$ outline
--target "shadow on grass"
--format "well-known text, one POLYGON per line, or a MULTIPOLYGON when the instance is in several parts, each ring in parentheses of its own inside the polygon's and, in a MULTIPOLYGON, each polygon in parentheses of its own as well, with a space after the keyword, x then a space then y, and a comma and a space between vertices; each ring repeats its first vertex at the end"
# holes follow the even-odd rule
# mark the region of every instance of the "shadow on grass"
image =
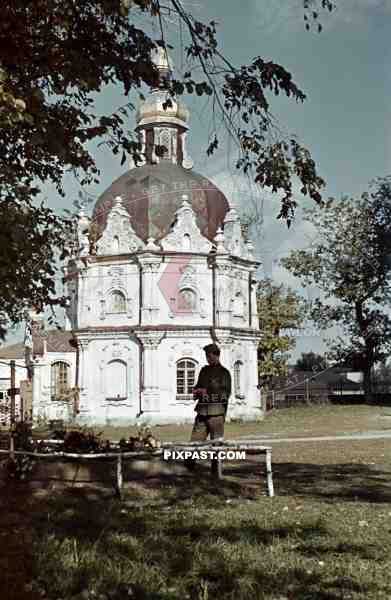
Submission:
MULTIPOLYGON (((277 495, 305 497, 323 500, 356 501, 379 503, 389 503, 391 499, 391 472, 364 464, 350 463, 323 465, 308 463, 274 463, 273 468, 274 487, 277 495)), ((224 471, 226 477, 235 477, 237 483, 246 482, 250 490, 254 490, 257 482, 259 482, 259 490, 263 491, 262 485, 264 478, 264 469, 257 467, 258 474, 254 473, 254 464, 248 464, 237 466, 227 466, 224 471)))
POLYGON ((47 509, 53 516, 49 527, 47 519, 37 523, 37 540, 45 540, 46 536, 54 536, 58 543, 58 552, 44 554, 38 547, 38 569, 44 567, 45 573, 41 576, 51 597, 73 598, 89 587, 89 583, 93 580, 94 588, 111 600, 121 600, 129 596, 134 600, 177 600, 187 598, 200 600, 218 597, 228 600, 247 600, 247 598, 340 600, 344 598, 383 598, 375 581, 365 582, 335 573, 309 572, 306 561, 312 547, 317 557, 317 550, 351 557, 352 553, 364 556, 365 547, 330 543, 330 534, 320 522, 310 526, 297 527, 293 524, 269 528, 258 521, 246 521, 245 515, 231 519, 227 513, 216 516, 216 511, 205 521, 205 511, 186 514, 179 512, 171 515, 163 514, 157 509, 138 511, 120 509, 127 503, 107 502, 107 495, 102 494, 102 499, 91 501, 79 490, 50 500, 47 509), (62 560, 67 551, 66 543, 71 536, 81 555, 84 547, 89 554, 93 545, 95 553, 86 566, 67 571, 67 590, 64 589, 62 560), (161 590, 155 572, 167 585, 167 589, 160 583, 161 590), (271 558, 272 547, 276 558, 270 562, 264 556, 271 558), (295 543, 295 550, 290 550, 292 539, 295 543))
MULTIPOLYGON (((8 489, 8 501, 0 504, 3 510, 3 524, 10 525, 10 537, 3 540, 15 552, 2 589, 7 591, 6 598, 32 598, 32 594, 22 595, 22 585, 28 581, 32 567, 31 551, 40 557, 34 565, 36 576, 52 594, 65 600, 81 592, 102 569, 101 585, 109 600, 119 600, 126 596, 124 590, 131 586, 133 599, 169 600, 210 598, 218 595, 224 599, 271 598, 276 590, 287 598, 334 600, 342 598, 383 598, 374 580, 367 584, 348 576, 324 576, 308 572, 304 566, 297 567, 297 556, 302 563, 311 558, 334 557, 378 561, 382 558, 381 550, 375 545, 333 541, 320 523, 298 528, 292 524, 267 528, 264 521, 233 523, 225 500, 242 503, 246 499, 255 499, 266 492, 264 464, 249 462, 240 464, 225 464, 223 481, 211 478, 208 464, 199 464, 196 473, 151 475, 128 472, 127 499, 122 503, 114 499, 110 476, 100 485, 58 489, 41 504, 38 498, 34 500, 28 484, 20 484, 8 489), (89 563, 68 567, 74 559, 62 545, 69 540, 92 555, 89 563), (275 546, 285 548, 282 555, 291 556, 289 564, 261 565, 263 555, 275 546), (18 526, 35 529, 35 544, 18 543, 18 526), (221 519, 201 521, 196 515, 197 506, 202 513, 209 509, 221 511, 221 519), (159 577, 180 588, 180 592, 159 590, 159 577), (46 553, 39 543, 52 535, 58 544, 46 553), (62 587, 64 568, 69 574, 67 594, 62 587), (175 508, 182 503, 185 508, 181 517, 175 508), (295 552, 289 550, 289 542, 295 540, 295 552), (232 556, 225 554, 227 546, 232 552, 232 556), (150 580, 149 570, 156 574, 150 580), (20 515, 28 509, 28 517, 20 515), (200 589, 201 581, 207 591, 200 589)), ((388 503, 391 499, 390 473, 362 464, 323 465, 295 463, 275 463, 274 480, 277 495, 330 501, 388 503)), ((91 465, 87 480, 100 480, 102 473, 91 465)), ((0 550, 0 565, 4 573, 8 559, 0 550)), ((267 507, 273 506, 273 500, 266 500, 267 507)))

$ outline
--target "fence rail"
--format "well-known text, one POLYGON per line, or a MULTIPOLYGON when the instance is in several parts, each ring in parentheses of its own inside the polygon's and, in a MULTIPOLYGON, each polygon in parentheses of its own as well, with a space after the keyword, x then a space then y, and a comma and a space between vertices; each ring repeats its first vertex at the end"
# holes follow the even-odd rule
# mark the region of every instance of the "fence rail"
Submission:
MULTIPOLYGON (((62 451, 58 451, 46 453, 21 450, 14 450, 11 442, 11 447, 7 450, 0 450, 0 455, 7 455, 11 457, 18 456, 30 456, 37 459, 57 459, 62 458, 82 460, 87 460, 116 459, 116 471, 115 488, 117 494, 120 498, 123 486, 123 459, 129 459, 158 458, 163 456, 165 451, 170 451, 181 450, 182 452, 209 451, 217 449, 221 451, 238 450, 244 450, 250 454, 261 455, 265 455, 267 492, 269 497, 274 497, 274 489, 272 471, 271 447, 264 446, 258 441, 254 440, 239 441, 241 440, 212 440, 208 442, 170 442, 164 443, 159 449, 140 449, 133 451, 125 451, 102 453, 73 453, 62 451)), ((218 468, 217 473, 218 478, 221 479, 223 474, 222 465, 222 461, 218 454, 217 459, 218 468)), ((43 442, 45 440, 36 440, 43 442)))

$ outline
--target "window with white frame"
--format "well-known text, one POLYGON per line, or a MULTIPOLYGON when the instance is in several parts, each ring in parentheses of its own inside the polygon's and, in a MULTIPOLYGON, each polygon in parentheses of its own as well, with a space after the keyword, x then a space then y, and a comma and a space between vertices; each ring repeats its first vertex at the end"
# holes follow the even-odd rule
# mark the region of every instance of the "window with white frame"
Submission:
POLYGON ((242 384, 242 371, 243 363, 239 360, 237 360, 234 364, 234 393, 236 397, 242 397, 243 395, 242 384))
POLYGON ((115 359, 111 361, 107 364, 105 376, 106 388, 106 400, 122 400, 126 399, 128 394, 127 389, 127 366, 124 361, 115 359))
POLYGON ((114 291, 111 293, 110 302, 110 312, 119 314, 120 313, 125 313, 126 311, 126 298, 124 293, 120 291, 116 290, 118 291, 114 291))
POLYGON ((196 372, 197 364, 195 360, 189 359, 182 359, 177 362, 176 379, 176 386, 177 396, 188 396, 192 397, 192 391, 195 385, 196 372))
POLYGON ((178 311, 189 312, 187 311, 195 312, 197 308, 197 300, 195 292, 189 288, 184 288, 178 292, 177 301, 177 307, 178 311))
POLYGON ((70 367, 66 362, 62 361, 57 361, 51 365, 51 399, 54 400, 60 399, 69 391, 70 383, 70 367))

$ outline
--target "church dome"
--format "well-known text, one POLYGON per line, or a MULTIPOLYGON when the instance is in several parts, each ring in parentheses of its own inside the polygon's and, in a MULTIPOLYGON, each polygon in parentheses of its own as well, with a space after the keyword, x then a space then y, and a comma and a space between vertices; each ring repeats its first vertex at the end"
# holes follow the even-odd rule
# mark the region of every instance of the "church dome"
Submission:
POLYGON ((163 238, 170 230, 171 226, 175 220, 175 213, 183 203, 183 195, 186 194, 196 216, 197 224, 202 234, 212 241, 216 234, 218 227, 222 225, 225 216, 229 209, 229 204, 224 194, 207 178, 193 171, 185 169, 179 165, 166 161, 162 161, 158 164, 148 164, 130 170, 113 182, 97 201, 94 208, 92 218, 99 226, 102 232, 105 227, 108 214, 114 203, 114 199, 118 196, 122 196, 123 204, 129 214, 133 228, 137 236, 146 242, 150 237, 156 240, 163 238))

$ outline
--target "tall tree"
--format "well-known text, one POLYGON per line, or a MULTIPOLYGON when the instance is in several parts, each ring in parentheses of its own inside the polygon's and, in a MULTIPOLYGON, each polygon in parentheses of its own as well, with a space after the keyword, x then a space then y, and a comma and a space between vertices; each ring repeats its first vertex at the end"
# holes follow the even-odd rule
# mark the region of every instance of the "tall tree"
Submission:
POLYGON ((295 337, 287 334, 283 330, 290 330, 299 329, 305 317, 306 307, 304 300, 293 290, 283 285, 277 285, 271 279, 260 281, 257 292, 257 303, 259 318, 259 326, 263 336, 258 347, 258 369, 261 382, 267 384, 272 382, 273 377, 286 374, 290 352, 295 346, 295 337))
POLYGON ((372 183, 369 191, 356 200, 343 197, 340 201, 330 200, 322 210, 308 210, 304 218, 314 225, 318 232, 317 241, 309 251, 293 251, 290 256, 280 261, 287 269, 301 280, 302 285, 315 285, 323 291, 324 299, 317 299, 312 305, 311 316, 321 328, 326 329, 335 325, 342 327, 342 334, 329 345, 328 356, 340 361, 345 365, 362 370, 364 377, 364 387, 367 398, 371 397, 371 372, 376 363, 385 359, 391 349, 391 321, 388 309, 391 293, 390 278, 391 260, 391 177, 384 177, 372 183))
MULTIPOLYGON (((63 195, 63 173, 71 172, 80 176, 82 185, 100 181, 89 142, 99 140, 121 157, 122 165, 129 154, 139 161, 141 148, 127 127, 127 113, 135 108, 128 95, 144 87, 156 85, 158 75, 150 54, 152 47, 178 47, 180 40, 168 34, 167 19, 175 15, 184 28, 184 52, 191 66, 181 80, 173 79, 167 86, 167 104, 173 95, 190 94, 210 96, 217 128, 222 121, 238 144, 237 167, 245 172, 251 171, 256 182, 282 194, 279 216, 290 222, 296 205, 292 190, 293 180, 298 179, 302 191, 320 204, 323 181, 319 176, 309 151, 292 136, 284 137, 275 125, 270 108, 270 95, 282 93, 300 102, 305 99, 305 94, 281 65, 257 56, 247 65, 235 66, 220 47, 215 22, 203 23, 193 17, 179 0, 169 0, 164 4, 156 0, 14 0, 3 4, 0 25, 0 203, 2 212, 8 212, 5 222, 13 222, 13 228, 3 233, 0 243, 2 281, 10 282, 0 301, 1 336, 8 321, 15 321, 21 314, 18 309, 33 298, 38 310, 48 302, 60 302, 54 293, 54 256, 48 248, 53 246, 66 253, 66 238, 70 225, 69 220, 62 221, 50 211, 34 202, 42 183, 52 182, 63 195), (111 84, 122 85, 124 92, 124 105, 112 114, 98 114, 94 101, 95 95, 111 84), (18 235, 25 222, 24 215, 19 219, 21 205, 42 225, 35 238, 31 227, 25 237, 18 235), (30 254, 35 256, 30 265, 31 278, 26 286, 17 283, 27 282, 26 259, 30 254), (159 33, 152 36, 151 22, 159 33), (43 225, 44 218, 48 218, 48 230, 43 225)), ((331 0, 303 0, 306 24, 317 23, 319 10, 332 8, 331 0)), ((208 141, 207 151, 210 155, 219 145, 217 134, 208 141)))

